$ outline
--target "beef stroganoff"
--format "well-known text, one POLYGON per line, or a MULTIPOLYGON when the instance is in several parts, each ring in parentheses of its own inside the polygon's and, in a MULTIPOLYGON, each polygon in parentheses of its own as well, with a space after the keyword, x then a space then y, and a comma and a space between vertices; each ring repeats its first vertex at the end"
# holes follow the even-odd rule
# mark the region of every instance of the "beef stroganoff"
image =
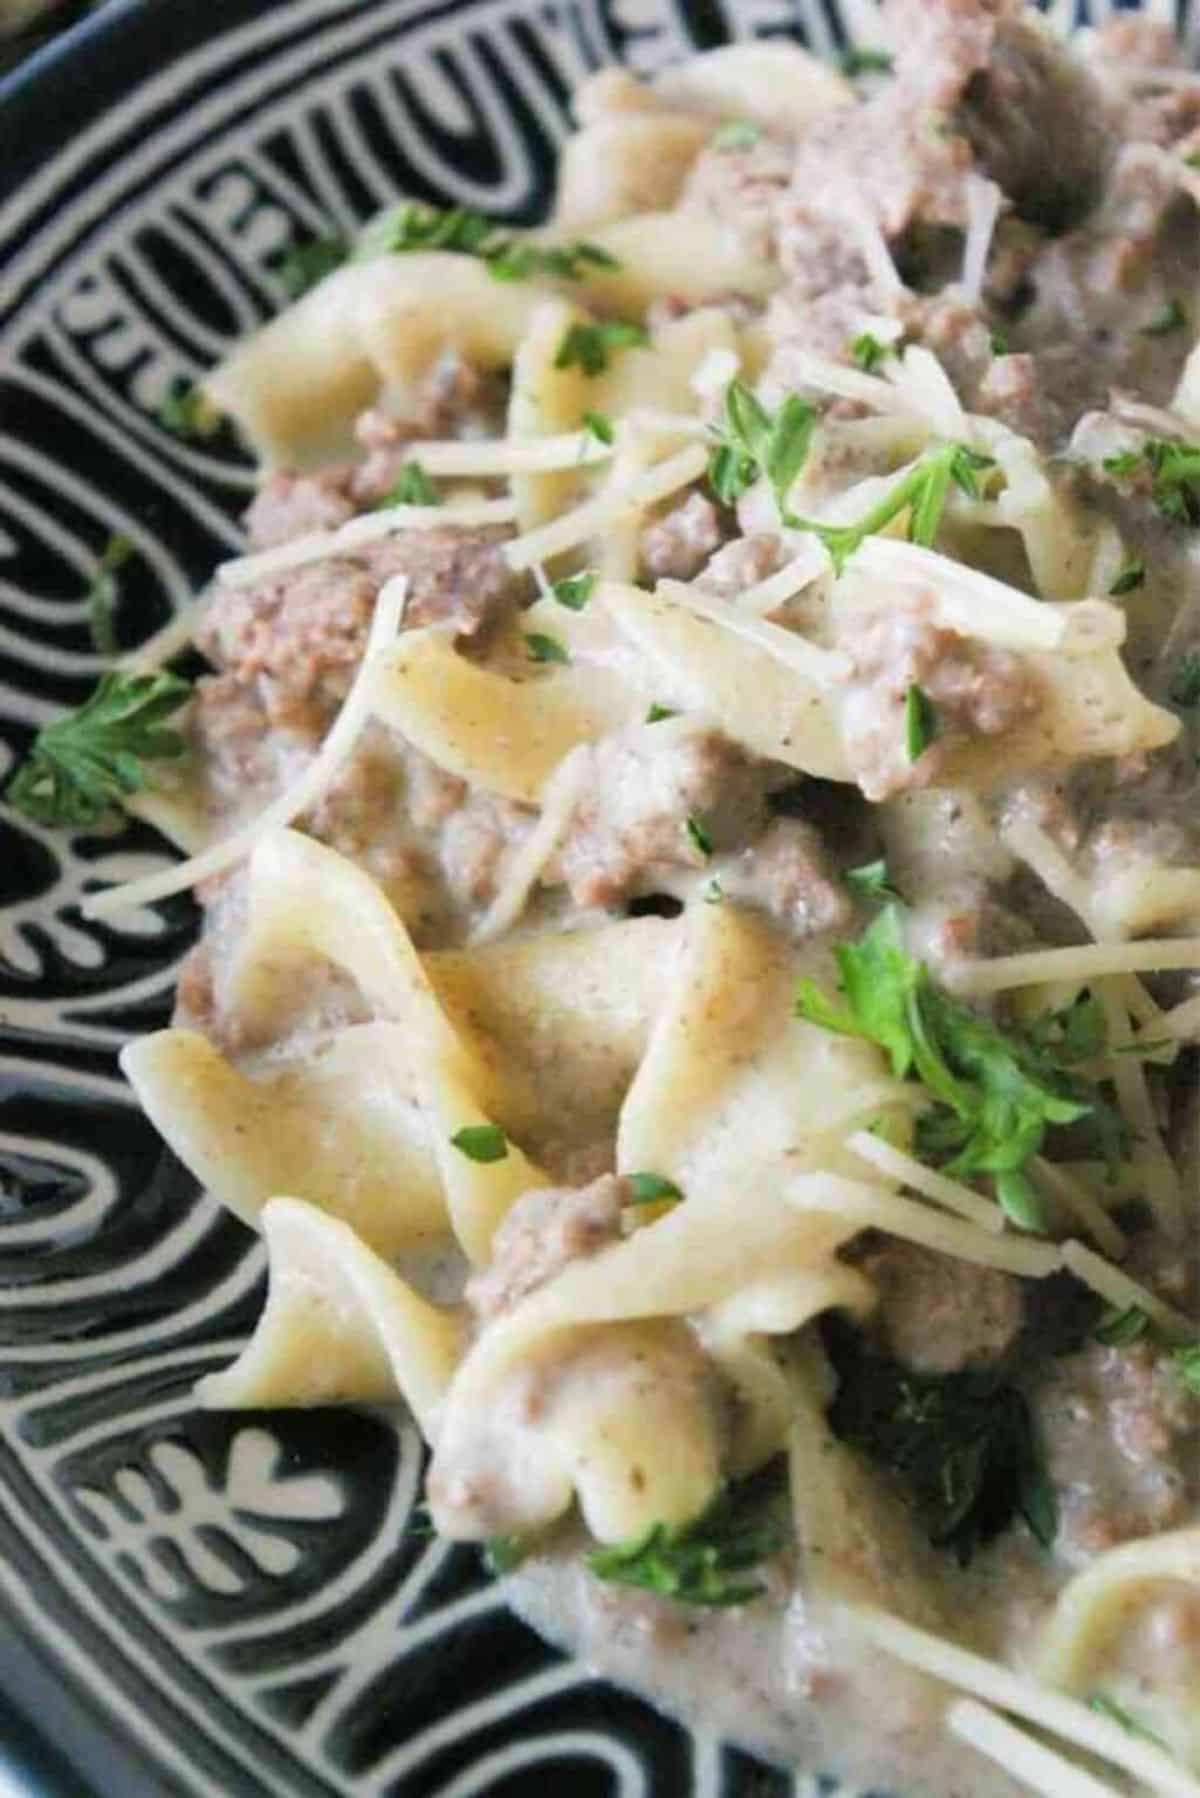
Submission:
MULTIPOLYGON (((85 827, 119 805, 163 829, 187 859, 86 901, 97 918, 194 890, 206 925, 181 974, 174 1025, 126 1048, 124 1070, 166 1141, 212 1193, 266 1239, 271 1281, 261 1321, 238 1361, 198 1390, 208 1407, 403 1402, 429 1440, 428 1515, 444 1536, 480 1543, 523 1615, 621 1681, 781 1762, 912 1795, 1200 1793, 1200 1313, 1198 1305, 1200 742, 1200 89, 1162 26, 1132 15, 1064 45, 1012 0, 887 0, 878 36, 835 69, 783 41, 717 49, 646 82, 606 69, 579 90, 552 223, 531 233, 403 199, 354 240, 305 245, 287 264, 295 302, 170 408, 179 431, 233 423, 262 462, 244 557, 223 565, 189 614, 116 664, 84 708, 42 730, 8 797, 44 822, 85 827), (191 683, 168 669, 191 646, 212 668, 191 683)), ((123 551, 112 544, 97 579, 98 623, 111 639, 123 551)))

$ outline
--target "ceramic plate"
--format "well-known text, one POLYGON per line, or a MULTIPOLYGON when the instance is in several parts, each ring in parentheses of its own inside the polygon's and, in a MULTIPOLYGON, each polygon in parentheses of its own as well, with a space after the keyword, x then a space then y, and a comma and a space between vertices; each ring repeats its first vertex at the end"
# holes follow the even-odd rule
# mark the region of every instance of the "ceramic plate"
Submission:
MULTIPOLYGON (((106 926, 81 922, 78 897, 100 879, 162 864, 164 847, 142 827, 66 840, 9 814, 0 821, 0 1278, 0 1689, 103 1798, 334 1798, 546 1798, 757 1798, 835 1790, 827 1781, 781 1773, 667 1721, 548 1648, 509 1616, 473 1552, 412 1531, 423 1457, 415 1430, 363 1412, 205 1416, 191 1407, 193 1381, 231 1359, 262 1303, 263 1257, 257 1241, 201 1194, 162 1147, 118 1077, 114 1055, 129 1035, 167 1022, 176 968, 195 927, 185 898, 106 926)), ((570 87, 587 68, 618 60, 642 74, 726 38, 793 32, 831 55, 843 38, 833 4, 802 0, 117 0, 0 89, 0 409, 0 776, 40 724, 86 695, 100 670, 87 630, 86 590, 110 532, 131 538, 119 632, 128 646, 163 623, 238 538, 252 471, 231 440, 196 447, 164 432, 155 414, 173 379, 194 376, 284 302, 276 267, 292 243, 355 226, 398 191, 529 221, 544 208, 570 87)), ((41 1761, 32 1778, 40 1792, 60 1791, 41 1761)), ((858 0, 852 15, 866 37, 872 0, 858 0)))

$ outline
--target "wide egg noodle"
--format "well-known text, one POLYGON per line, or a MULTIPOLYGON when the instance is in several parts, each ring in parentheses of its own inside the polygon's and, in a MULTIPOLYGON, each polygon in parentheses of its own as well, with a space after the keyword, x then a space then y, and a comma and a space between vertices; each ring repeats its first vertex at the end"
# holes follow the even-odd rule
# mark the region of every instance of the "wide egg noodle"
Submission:
POLYGON ((269 1284, 267 1300, 249 1344, 231 1367, 198 1383, 197 1398, 209 1408, 231 1409, 389 1401, 402 1394, 423 1431, 430 1431, 462 1348, 463 1322, 456 1312, 430 1304, 407 1284, 343 1222, 296 1198, 276 1197, 264 1209, 261 1222, 268 1248, 269 1284))
MULTIPOLYGON (((592 323, 586 312, 562 298, 546 298, 534 311, 513 359, 506 434, 515 444, 579 429, 585 410, 595 405, 590 392, 592 383, 578 363, 559 367, 559 355, 572 327, 592 323)), ((583 496, 586 471, 582 468, 512 475, 509 483, 519 532, 533 530, 568 509, 583 496)))
POLYGON ((263 839, 250 862, 247 926, 239 942, 230 982, 233 1004, 249 1020, 270 1018, 280 972, 320 956, 350 975, 376 1014, 402 1024, 407 1062, 442 1181, 449 1218, 457 1239, 471 1261, 486 1261, 493 1231, 514 1200, 528 1190, 549 1184, 548 1177, 509 1139, 503 1159, 483 1163, 458 1149, 451 1139, 462 1130, 494 1125, 498 1078, 476 1047, 453 1030, 401 921, 378 886, 353 863, 298 833, 288 831, 263 839))

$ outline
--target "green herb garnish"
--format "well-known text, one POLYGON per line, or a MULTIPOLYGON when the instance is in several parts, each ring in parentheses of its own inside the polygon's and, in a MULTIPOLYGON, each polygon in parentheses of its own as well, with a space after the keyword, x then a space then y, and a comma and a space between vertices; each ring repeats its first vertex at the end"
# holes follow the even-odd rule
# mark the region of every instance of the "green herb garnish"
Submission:
POLYGON ((906 1487, 932 1544, 953 1553, 961 1565, 1021 1515, 1042 1547, 1050 1547, 1057 1532, 1057 1503, 1042 1463, 1028 1406, 1020 1392, 993 1372, 969 1370, 941 1375, 914 1373, 890 1358, 867 1348, 857 1333, 843 1324, 830 1330, 827 1341, 840 1385, 828 1415, 833 1434, 897 1477, 906 1487))
POLYGON ((88 700, 76 711, 39 731, 27 758, 9 784, 6 797, 13 805, 43 825, 80 827, 91 825, 147 785, 145 762, 180 757, 186 748, 183 737, 164 722, 190 698, 191 684, 170 673, 136 674, 106 673, 88 700))
POLYGON ((570 659, 567 649, 555 638, 545 633, 524 633, 523 638, 529 659, 535 663, 544 664, 555 663, 568 664, 570 659))
POLYGON ((647 1171, 632 1173, 627 1177, 632 1191, 631 1201, 635 1206, 666 1202, 680 1202, 684 1196, 680 1188, 673 1182, 663 1176, 647 1171))
POLYGON ((611 270, 619 267, 618 260, 600 246, 581 240, 566 244, 545 245, 506 239, 499 245, 482 251, 489 274, 496 280, 512 282, 541 277, 568 280, 580 280, 588 267, 611 270))
POLYGON ((909 763, 916 762, 939 736, 939 716, 936 708, 925 691, 919 684, 912 683, 906 691, 904 707, 905 750, 909 763))
POLYGON ((1189 653, 1181 656, 1176 665, 1169 686, 1169 697, 1173 703, 1185 709, 1193 707, 1200 703, 1200 654, 1189 653))
POLYGON ((586 1557, 589 1570, 601 1580, 638 1587, 683 1604, 710 1607, 727 1607, 749 1602, 763 1594, 762 1584, 744 1575, 778 1552, 784 1543, 781 1529, 759 1510, 746 1510, 726 1494, 691 1524, 673 1529, 658 1523, 633 1541, 595 1549, 586 1557))
POLYGON ((752 148, 760 141, 763 135, 762 127, 750 120, 731 120, 718 128, 710 140, 710 146, 714 149, 723 152, 733 152, 752 148))
POLYGON ((1177 1348, 1172 1352, 1171 1360, 1176 1372, 1187 1389, 1194 1396, 1200 1399, 1200 1344, 1177 1348))
POLYGON ((662 705, 654 701, 647 710, 645 722, 650 724, 668 719, 678 715, 676 709, 662 705))
POLYGON ((588 378, 596 377, 607 368, 613 352, 644 345, 650 341, 645 327, 619 320, 592 323, 578 322, 570 326, 563 338, 555 358, 554 367, 562 369, 577 365, 588 378))
POLYGON ((1106 1694, 1096 1693, 1088 1699, 1088 1707, 1097 1714, 1115 1723, 1129 1734, 1141 1738, 1169 1751, 1169 1747, 1165 1740, 1142 1723, 1123 1707, 1106 1694))
POLYGON ((839 60, 841 72, 851 78, 868 73, 891 74, 895 65, 891 53, 875 47, 852 47, 843 52, 839 60))
POLYGON ((295 301, 345 262, 350 252, 348 244, 340 237, 331 235, 294 246, 279 263, 276 273, 288 298, 295 301))
POLYGON ((486 254, 489 247, 500 248, 505 240, 497 240, 497 229, 493 221, 476 212, 460 207, 445 209, 414 202, 406 202, 377 216, 361 233, 351 253, 352 261, 367 260, 386 255, 439 250, 479 256, 486 254))
POLYGON ((1137 450, 1124 451, 1102 460, 1103 471, 1120 479, 1125 479, 1147 472, 1151 478, 1151 496, 1156 507, 1163 516, 1173 521, 1193 525, 1200 523, 1200 446, 1150 438, 1137 450))
POLYGON ((990 346, 992 355, 997 358, 1005 356, 1011 353, 1007 338, 999 330, 990 332, 990 346))
POLYGON ((484 1164, 497 1162, 506 1158, 508 1151, 507 1139, 503 1130, 494 1123, 463 1127, 450 1138, 451 1144, 470 1160, 484 1164))
POLYGON ((863 332, 849 344, 851 356, 865 372, 872 372, 890 355, 894 353, 889 345, 883 343, 870 332, 863 332))
POLYGON ((1171 298, 1151 321, 1141 328, 1140 334, 1146 337, 1162 337, 1185 327, 1188 323, 1188 313, 1178 298, 1171 298))
POLYGON ((1150 1318, 1142 1308, 1135 1304, 1123 1309, 1113 1307, 1106 1311, 1094 1331, 1095 1340, 1107 1346, 1118 1347, 1127 1346, 1144 1336, 1150 1325, 1150 1318))
POLYGON ((584 430, 602 444, 610 447, 614 442, 615 435, 613 423, 607 416, 589 409, 584 411, 582 418, 584 430))
POLYGON ((215 432, 220 422, 220 415, 196 385, 181 376, 172 382, 158 409, 158 419, 161 425, 172 434, 183 437, 207 437, 215 432))
POLYGON ((846 883, 860 899, 882 902, 892 900, 898 901, 902 898, 891 883, 886 861, 882 858, 846 871, 845 876, 846 883))
POLYGON ((416 461, 407 461, 400 469, 396 479, 389 491, 373 505, 376 510, 402 505, 426 507, 439 507, 442 503, 442 496, 420 463, 416 461))
POLYGON ((788 493, 807 456, 817 418, 813 408, 793 394, 788 396, 773 416, 747 385, 735 378, 726 389, 723 418, 715 431, 715 443, 709 459, 708 480, 718 498, 726 505, 734 505, 760 475, 768 480, 785 522, 790 522, 786 501, 788 493))
POLYGON ((705 860, 710 859, 713 853, 713 840, 705 823, 696 814, 690 814, 685 821, 685 831, 692 845, 705 860))
POLYGON ((551 590, 554 597, 562 606, 574 611, 580 611, 585 607, 593 592, 597 577, 594 571, 586 570, 553 582, 551 590))
POLYGON ((862 519, 853 524, 833 525, 785 514, 784 522, 792 528, 810 531, 817 535, 825 546, 839 575, 848 560, 869 536, 880 531, 906 510, 909 514, 908 536, 912 542, 928 547, 934 542, 951 484, 973 499, 982 497, 978 474, 994 466, 994 459, 959 444, 947 444, 927 452, 862 519))
POLYGON ((120 590, 116 575, 133 554, 134 547, 130 539, 122 533, 113 533, 109 538, 99 560, 88 593, 88 623, 92 642, 99 655, 114 656, 118 648, 115 626, 115 616, 120 597, 120 590))
POLYGON ((1091 1058, 1091 1005, 1076 1019, 1059 1013, 1037 1033, 1007 1030, 949 996, 934 984, 927 968, 905 950, 899 908, 889 905, 857 942, 835 946, 843 999, 832 1001, 810 977, 800 980, 797 991, 797 1014, 820 1027, 872 1040, 887 1052, 896 1078, 918 1077, 926 1086, 933 1104, 918 1122, 917 1143, 924 1158, 962 1177, 985 1172, 997 1177, 997 1200, 1021 1227, 1035 1227, 1036 1198, 1026 1179, 1014 1180, 1040 1150, 1049 1128, 1088 1120, 1108 1159, 1120 1137, 1117 1116, 1095 1087, 1072 1071, 1075 1062, 1091 1058))
POLYGON ((512 1535, 488 1537, 482 1548, 482 1556, 486 1570, 493 1578, 502 1578, 522 1563, 533 1549, 529 1538, 512 1535))
POLYGON ((1137 558, 1125 564, 1115 577, 1109 589, 1110 596, 1121 596, 1134 590, 1144 583, 1146 571, 1144 563, 1137 558))

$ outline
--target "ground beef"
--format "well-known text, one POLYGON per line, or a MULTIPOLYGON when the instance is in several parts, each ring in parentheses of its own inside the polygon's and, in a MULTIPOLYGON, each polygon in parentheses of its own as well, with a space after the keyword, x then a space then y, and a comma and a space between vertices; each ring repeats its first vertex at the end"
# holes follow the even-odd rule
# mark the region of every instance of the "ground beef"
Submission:
POLYGON ((266 709, 257 687, 230 673, 201 677, 196 683, 186 717, 186 737, 204 768, 205 783, 215 803, 233 808, 256 788, 275 785, 281 744, 272 736, 266 709))
POLYGON ((953 294, 914 298, 903 306, 901 313, 908 340, 919 342, 936 356, 968 409, 974 411, 979 387, 987 373, 996 363, 993 328, 979 307, 968 303, 953 294))
POLYGON ((732 600, 773 573, 780 564, 782 541, 776 534, 763 532, 735 538, 715 551, 697 580, 698 587, 716 597, 732 600))
POLYGON ((346 522, 358 509, 350 495, 351 469, 347 466, 336 466, 305 475, 284 471, 270 473, 246 513, 244 522, 249 544, 255 550, 271 547, 301 536, 332 531, 346 522))
POLYGON ((379 589, 389 577, 403 573, 411 581, 404 621, 409 625, 451 623, 460 635, 470 636, 492 626, 514 607, 523 589, 506 565, 496 533, 440 525, 428 530, 406 532, 364 547, 354 559, 327 560, 245 588, 217 586, 196 641, 202 652, 243 686, 257 690, 269 726, 312 738, 321 736, 348 689, 361 660, 379 589))
POLYGON ((392 489, 405 462, 419 458, 419 444, 422 439, 491 437, 503 433, 504 383, 470 364, 455 350, 447 348, 421 382, 406 407, 397 413, 375 406, 360 415, 354 433, 367 454, 351 474, 350 487, 359 508, 376 502, 392 489))
POLYGON ((632 1201, 629 1182, 607 1172, 582 1189, 564 1188, 535 1189, 517 1200, 495 1233, 490 1264, 468 1282, 464 1296, 477 1317, 483 1322, 513 1307, 523 1296, 552 1278, 573 1260, 593 1253, 619 1237, 622 1211, 632 1201))
POLYGON ((719 547, 723 538, 721 517, 717 506, 698 488, 646 525, 640 534, 639 553, 642 573, 649 580, 670 579, 689 582, 699 573, 708 559, 719 547))
POLYGON ((708 834, 714 854, 750 843, 765 828, 769 765, 757 762, 719 732, 681 720, 670 720, 605 740, 590 750, 590 780, 570 820, 559 858, 561 873, 576 903, 588 907, 613 905, 653 884, 653 870, 705 867, 708 858, 688 820, 708 834))
POLYGON ((518 846, 533 826, 536 814, 513 801, 478 790, 469 790, 461 806, 448 816, 440 837, 440 857, 447 888, 456 905, 466 911, 482 908, 494 897, 504 861, 510 849, 518 846))
POLYGON ((1128 1539, 1174 1526, 1187 1518, 1190 1497, 1183 1443, 1197 1431, 1197 1410, 1162 1350, 1146 1337, 1120 1349, 1093 1342, 1079 1353, 1050 1363, 1034 1400, 1051 1479, 1058 1490, 1061 1516, 1059 1544, 1071 1559, 1085 1559, 1128 1539))
POLYGON ((976 410, 997 419, 1019 434, 1031 438, 1038 446, 1049 447, 1060 436, 1063 422, 1059 413, 1049 401, 1040 381, 1036 357, 1029 354, 1014 353, 993 357, 978 383, 973 402, 976 410))
POLYGON ((931 601, 923 600, 855 620, 840 645, 851 657, 854 670, 846 690, 842 719, 847 752, 861 791, 874 802, 910 788, 929 785, 939 778, 957 739, 1001 734, 1038 707, 1038 689, 1026 663, 1017 655, 978 644, 933 622, 931 601), (906 694, 914 684, 920 687, 936 710, 939 734, 916 761, 908 760, 905 727, 906 694))
POLYGON ((735 868, 721 878, 727 895, 765 910, 796 937, 803 937, 829 931, 849 931, 854 921, 854 908, 845 885, 833 867, 818 832, 812 826, 794 818, 780 818, 773 822, 757 843, 743 853, 735 868))
POLYGON ((737 232, 749 252, 760 259, 769 259, 775 251, 779 203, 790 183, 794 158, 792 147, 766 136, 742 150, 706 149, 695 159, 678 201, 681 208, 702 211, 737 232))
POLYGON ((874 1323, 888 1352, 918 1373, 948 1373, 997 1363, 1011 1351, 1024 1322, 1024 1304, 1020 1281, 1009 1273, 964 1262, 898 1239, 872 1238, 855 1257, 863 1272, 879 1289, 879 1307, 874 1323))

